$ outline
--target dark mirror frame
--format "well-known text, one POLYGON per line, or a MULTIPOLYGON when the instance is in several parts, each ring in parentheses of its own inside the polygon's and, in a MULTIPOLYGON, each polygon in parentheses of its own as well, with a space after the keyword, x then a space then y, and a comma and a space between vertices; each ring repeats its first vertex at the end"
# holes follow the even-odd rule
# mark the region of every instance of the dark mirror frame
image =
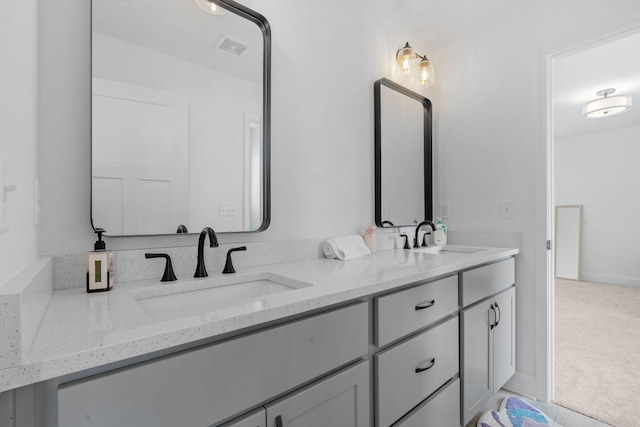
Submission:
MULTIPOLYGON (((424 216, 423 220, 433 220, 433 176, 432 131, 432 105, 429 99, 402 86, 386 78, 378 79, 374 84, 375 138, 375 222, 378 227, 384 227, 383 222, 393 221, 393 218, 382 218, 382 160, 382 120, 381 87, 384 86, 401 94, 409 97, 419 102, 424 108, 424 137, 423 141, 424 153, 424 199, 425 203, 424 208, 424 216)), ((392 224, 397 227, 402 226, 415 226, 415 224, 392 224)))
MULTIPOLYGON (((258 229, 249 231, 239 231, 221 232, 216 234, 247 233, 251 233, 263 231, 269 227, 271 210, 270 183, 270 169, 271 113, 271 31, 269 22, 263 15, 233 0, 208 0, 220 5, 231 13, 235 14, 257 25, 263 35, 263 108, 262 121, 263 131, 262 146, 263 150, 262 155, 263 159, 262 194, 263 198, 262 209, 262 223, 258 229)), ((134 237, 158 235, 164 236, 169 235, 175 235, 175 233, 135 235, 110 235, 105 230, 105 236, 114 237, 134 237)), ((90 213, 91 225, 95 232, 98 228, 93 222, 93 185, 91 185, 90 206, 90 213)), ((90 183, 93 178, 91 166, 90 168, 90 183)), ((90 55, 90 70, 92 70, 92 55, 90 55)), ((90 165, 92 165, 92 152, 90 148, 90 165)), ((186 233, 193 235, 197 234, 201 231, 186 233)), ((93 96, 91 90, 88 96, 93 96)))

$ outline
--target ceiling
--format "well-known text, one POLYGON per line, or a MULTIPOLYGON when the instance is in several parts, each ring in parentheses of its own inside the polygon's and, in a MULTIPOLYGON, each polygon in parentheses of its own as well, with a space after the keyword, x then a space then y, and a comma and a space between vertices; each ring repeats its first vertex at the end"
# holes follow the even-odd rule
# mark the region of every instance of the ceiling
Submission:
POLYGON ((582 134, 606 131, 618 128, 640 125, 640 55, 636 55, 640 48, 640 34, 635 34, 588 49, 553 61, 552 80, 554 137, 560 138, 582 134), (596 119, 586 119, 582 117, 582 104, 596 98, 596 92, 609 88, 616 88, 616 94, 631 95, 635 106, 629 111, 613 116, 596 119))

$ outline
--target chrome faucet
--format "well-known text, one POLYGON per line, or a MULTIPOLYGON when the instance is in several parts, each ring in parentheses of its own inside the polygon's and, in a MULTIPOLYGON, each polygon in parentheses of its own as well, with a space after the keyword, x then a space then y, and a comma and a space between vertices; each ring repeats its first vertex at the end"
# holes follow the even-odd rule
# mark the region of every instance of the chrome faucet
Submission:
POLYGON ((426 225, 430 225, 433 231, 437 230, 436 229, 436 226, 431 221, 427 220, 426 220, 417 225, 417 226, 415 230, 414 243, 414 248, 418 248, 421 246, 418 242, 419 231, 422 226, 426 225))
POLYGON ((195 278, 204 277, 208 276, 205 266, 204 259, 204 244, 207 234, 209 237, 210 247, 219 247, 216 234, 214 230, 210 227, 206 227, 202 229, 199 238, 198 245, 197 264, 196 271, 194 275, 195 278))

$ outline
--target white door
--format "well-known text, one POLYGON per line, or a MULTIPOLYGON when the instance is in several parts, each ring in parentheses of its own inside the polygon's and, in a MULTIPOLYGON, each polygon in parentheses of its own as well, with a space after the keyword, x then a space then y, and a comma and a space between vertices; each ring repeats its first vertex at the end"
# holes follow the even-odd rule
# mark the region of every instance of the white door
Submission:
POLYGON ((478 412, 482 410, 485 404, 493 394, 493 333, 491 326, 494 320, 491 308, 491 300, 461 311, 461 315, 463 343, 462 350, 462 379, 463 383, 462 402, 462 416, 464 426, 478 412))
POLYGON ((515 287, 498 295, 494 299, 494 305, 497 312, 497 324, 494 330, 494 390, 497 391, 515 374, 515 359, 516 355, 515 336, 515 329, 516 325, 515 316, 515 287))
POLYGON ((92 104, 93 113, 92 130, 92 216, 94 226, 106 229, 109 234, 152 234, 173 233, 179 225, 188 222, 188 122, 187 99, 174 93, 102 79, 94 78, 92 104))

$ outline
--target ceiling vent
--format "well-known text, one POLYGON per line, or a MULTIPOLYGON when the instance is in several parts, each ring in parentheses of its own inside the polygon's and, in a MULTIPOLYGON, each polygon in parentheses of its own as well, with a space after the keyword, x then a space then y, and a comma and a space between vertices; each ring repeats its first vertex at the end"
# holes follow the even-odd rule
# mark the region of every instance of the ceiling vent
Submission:
POLYGON ((240 57, 244 56, 251 46, 241 41, 225 35, 222 39, 217 45, 216 48, 220 51, 232 56, 236 57, 240 57))

